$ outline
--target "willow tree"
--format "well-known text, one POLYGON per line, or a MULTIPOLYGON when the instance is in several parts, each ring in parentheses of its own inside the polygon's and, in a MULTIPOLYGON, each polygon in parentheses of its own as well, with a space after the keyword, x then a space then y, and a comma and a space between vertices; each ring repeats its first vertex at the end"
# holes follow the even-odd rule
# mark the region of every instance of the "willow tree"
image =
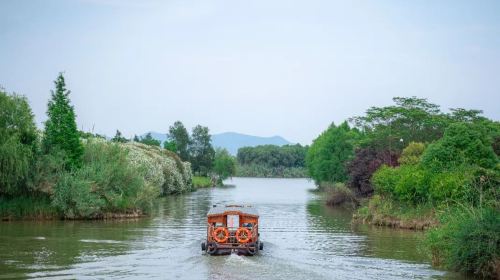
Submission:
POLYGON ((66 89, 65 81, 62 73, 60 73, 55 82, 55 91, 51 91, 51 99, 48 103, 48 109, 47 111, 48 119, 45 123, 45 131, 43 141, 43 151, 48 154, 63 152, 67 169, 80 167, 82 162, 83 149, 76 123, 76 117, 73 106, 70 103, 69 95, 70 91, 66 89))
POLYGON ((33 115, 30 107, 25 97, 14 94, 10 95, 5 92, 0 87, 0 195, 10 194, 11 195, 25 191, 26 181, 33 161, 37 146, 37 133, 33 115))

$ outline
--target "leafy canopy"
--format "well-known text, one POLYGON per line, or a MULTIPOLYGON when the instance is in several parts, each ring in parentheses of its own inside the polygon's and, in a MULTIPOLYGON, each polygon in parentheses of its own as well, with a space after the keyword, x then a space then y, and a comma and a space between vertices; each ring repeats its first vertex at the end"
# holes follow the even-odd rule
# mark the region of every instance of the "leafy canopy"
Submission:
POLYGON ((310 176, 318 183, 326 181, 329 182, 345 182, 348 178, 346 168, 346 163, 353 157, 355 145, 360 136, 358 130, 350 128, 346 121, 338 126, 332 125, 317 138, 313 142, 313 143, 308 150, 306 158, 306 163, 310 176))
POLYGON ((0 88, 0 194, 15 194, 20 192, 25 188, 25 184, 32 166, 37 147, 37 132, 32 112, 25 97, 14 94, 10 95, 5 92, 0 88))
POLYGON ((230 155, 228 151, 226 149, 218 148, 217 148, 215 152, 214 165, 213 171, 216 173, 219 178, 219 180, 223 180, 228 178, 234 175, 236 171, 236 161, 234 157, 230 155))
POLYGON ((192 165, 193 170, 196 174, 203 175, 207 175, 212 169, 215 153, 215 151, 211 143, 211 136, 208 127, 204 127, 200 125, 193 128, 191 140, 189 147, 190 157, 192 165))
POLYGON ((167 135, 168 140, 168 144, 165 148, 178 153, 178 154, 183 161, 189 160, 189 153, 190 137, 187 130, 181 121, 176 121, 171 127, 170 125, 169 131, 167 135), (173 150, 174 148, 175 146, 175 150, 173 150))

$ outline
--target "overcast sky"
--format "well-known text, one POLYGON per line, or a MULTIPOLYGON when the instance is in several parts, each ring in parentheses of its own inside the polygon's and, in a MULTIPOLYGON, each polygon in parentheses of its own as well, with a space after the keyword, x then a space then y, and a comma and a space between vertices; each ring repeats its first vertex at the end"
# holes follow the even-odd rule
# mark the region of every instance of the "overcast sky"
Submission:
POLYGON ((206 1, 113 1, 109 0, 63 1, 14 1, 1 0, 0 5, 0 84, 8 91, 27 95, 39 125, 45 120, 46 105, 57 73, 63 70, 77 115, 78 128, 112 136, 117 128, 127 136, 152 131, 165 132, 174 121, 181 120, 189 128, 197 124, 207 125, 213 133, 232 131, 261 136, 281 135, 290 141, 308 144, 333 121, 337 123, 351 116, 362 114, 369 106, 389 105, 393 96, 422 96, 446 109, 452 107, 482 109, 488 117, 500 120, 500 1, 289 1, 206 1))

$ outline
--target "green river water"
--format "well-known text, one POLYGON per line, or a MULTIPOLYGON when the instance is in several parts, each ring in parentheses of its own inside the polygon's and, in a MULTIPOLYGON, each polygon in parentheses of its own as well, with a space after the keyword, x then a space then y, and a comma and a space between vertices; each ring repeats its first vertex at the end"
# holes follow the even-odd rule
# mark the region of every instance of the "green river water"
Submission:
POLYGON ((27 278, 58 279, 258 279, 461 279, 459 275, 431 268, 429 259, 420 248, 423 233, 351 224, 351 212, 325 207, 323 195, 311 192, 315 185, 305 179, 265 179, 235 178, 226 182, 230 185, 222 188, 202 189, 189 194, 165 198, 160 201, 152 217, 134 220, 100 221, 0 222, 0 279, 27 278), (206 233, 206 213, 213 204, 230 204, 251 204, 258 208, 260 215, 260 232, 265 248, 259 255, 251 257, 234 255, 224 256, 209 256, 201 252, 200 245, 206 233))

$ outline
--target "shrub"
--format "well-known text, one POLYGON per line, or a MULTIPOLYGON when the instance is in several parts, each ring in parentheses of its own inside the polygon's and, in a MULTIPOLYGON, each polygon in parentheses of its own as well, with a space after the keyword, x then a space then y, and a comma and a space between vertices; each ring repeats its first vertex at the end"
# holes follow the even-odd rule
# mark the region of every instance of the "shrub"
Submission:
POLYGON ((53 203, 66 218, 93 218, 101 216, 108 212, 134 212, 140 210, 145 211, 159 193, 159 188, 155 188, 148 184, 140 174, 140 170, 130 163, 128 159, 128 150, 115 143, 111 143, 101 140, 94 139, 88 141, 85 145, 85 152, 83 156, 83 165, 80 169, 63 175, 55 186, 53 197, 53 203))
POLYGON ((405 148, 404 148, 399 159, 398 160, 399 164, 403 164, 412 165, 418 164, 423 153, 425 149, 425 144, 417 142, 412 142, 405 148))
POLYGON ((422 203, 428 201, 429 195, 428 176, 428 172, 419 166, 413 166, 402 166, 395 168, 393 174, 395 178, 391 178, 396 181, 395 187, 393 191, 394 196, 399 200, 414 203, 422 203))
POLYGON ((32 112, 25 97, 17 95, 9 95, 0 88, 0 194, 15 195, 26 191, 26 184, 34 159, 37 147, 37 133, 32 112))
POLYGON ((498 158, 495 153, 492 146, 493 141, 486 127, 475 123, 456 123, 449 126, 446 130, 443 138, 429 146, 426 150, 422 157, 422 163, 427 167, 437 172, 443 170, 452 169, 457 166, 465 164, 470 165, 476 165, 485 168, 494 168, 498 162, 498 158))
POLYGON ((339 206, 346 205, 344 206, 354 207, 360 204, 353 192, 342 183, 336 183, 332 185, 329 184, 327 185, 322 184, 322 188, 327 191, 327 196, 326 204, 332 206, 339 206))
POLYGON ((150 146, 135 142, 121 144, 129 151, 128 155, 128 159, 131 164, 140 170, 140 173, 149 185, 159 189, 162 195, 174 193, 180 193, 192 190, 192 176, 190 164, 186 162, 182 162, 176 154, 170 151, 158 147, 150 146))
POLYGON ((441 222, 442 226, 431 230, 427 234, 426 243, 431 252, 434 264, 444 266, 448 268, 463 272, 473 273, 483 277, 489 277, 494 278, 499 276, 500 272, 500 234, 500 210, 492 208, 455 208, 441 215, 441 222))
POLYGON ((363 148, 357 150, 353 159, 347 166, 349 177, 349 187, 355 191, 359 196, 368 196, 372 194, 374 189, 371 183, 371 178, 374 172, 382 165, 397 166, 398 162, 397 160, 398 156, 397 154, 388 150, 379 151, 369 148, 363 148))

